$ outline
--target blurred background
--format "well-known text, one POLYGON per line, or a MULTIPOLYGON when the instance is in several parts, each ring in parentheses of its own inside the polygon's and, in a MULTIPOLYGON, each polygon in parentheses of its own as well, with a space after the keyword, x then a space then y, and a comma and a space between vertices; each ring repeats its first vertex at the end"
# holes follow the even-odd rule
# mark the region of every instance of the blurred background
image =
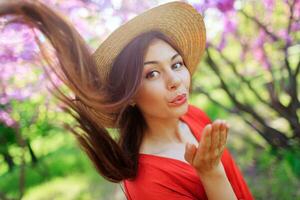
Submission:
MULTIPOLYGON (((204 16, 207 30, 207 50, 193 78, 193 92, 189 102, 202 108, 212 120, 220 118, 227 120, 231 126, 229 137, 228 146, 243 173, 252 193, 256 199, 279 199, 283 200, 300 199, 300 51, 300 0, 193 0, 188 1, 204 16)), ((62 123, 74 124, 73 118, 62 111, 59 102, 46 90, 51 87, 42 69, 46 64, 42 58, 32 30, 21 24, 5 25, 8 18, 0 18, 0 199, 24 199, 28 200, 53 199, 80 199, 84 200, 101 199, 125 199, 120 186, 106 181, 96 172, 91 163, 80 149, 71 133, 63 129, 62 123)), ((145 10, 170 1, 162 0, 42 0, 48 5, 60 13, 73 24, 89 45, 92 52, 118 26, 145 10)), ((43 35, 38 35, 43 41, 43 35)))

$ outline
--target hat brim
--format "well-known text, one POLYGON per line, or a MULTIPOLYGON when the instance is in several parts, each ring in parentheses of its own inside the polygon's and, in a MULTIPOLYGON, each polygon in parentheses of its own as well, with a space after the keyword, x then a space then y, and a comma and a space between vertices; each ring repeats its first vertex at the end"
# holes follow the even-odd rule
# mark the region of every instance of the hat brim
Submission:
POLYGON ((182 2, 170 2, 150 9, 132 19, 118 28, 111 34, 108 37, 96 50, 93 54, 101 79, 105 81, 108 76, 115 59, 125 46, 133 39, 141 34, 149 31, 156 30, 161 32, 170 38, 183 54, 183 59, 190 73, 193 74, 204 52, 206 43, 206 34, 205 27, 202 16, 189 4, 182 2))

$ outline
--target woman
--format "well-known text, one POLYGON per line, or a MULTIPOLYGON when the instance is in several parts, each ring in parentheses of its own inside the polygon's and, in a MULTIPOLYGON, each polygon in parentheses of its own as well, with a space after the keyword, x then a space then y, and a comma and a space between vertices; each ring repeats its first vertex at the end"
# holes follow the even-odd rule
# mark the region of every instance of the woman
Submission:
POLYGON ((43 54, 49 64, 50 69, 60 77, 64 84, 70 88, 74 95, 67 96, 52 80, 55 90, 50 91, 65 104, 65 111, 71 114, 78 122, 81 129, 66 127, 72 131, 100 174, 109 181, 123 183, 127 199, 194 199, 253 199, 251 194, 239 170, 225 146, 229 127, 225 121, 219 120, 212 122, 203 111, 187 102, 190 90, 191 76, 194 72, 205 49, 205 28, 201 15, 191 6, 182 2, 176 2, 168 3, 146 11, 123 25, 111 34, 98 48, 95 53, 91 54, 87 46, 76 30, 56 13, 42 4, 34 1, 18 1, 1 5, 0 15, 12 14, 16 16, 11 22, 19 21, 25 23, 42 31, 54 47, 58 63, 53 61, 44 45, 37 39, 43 54))

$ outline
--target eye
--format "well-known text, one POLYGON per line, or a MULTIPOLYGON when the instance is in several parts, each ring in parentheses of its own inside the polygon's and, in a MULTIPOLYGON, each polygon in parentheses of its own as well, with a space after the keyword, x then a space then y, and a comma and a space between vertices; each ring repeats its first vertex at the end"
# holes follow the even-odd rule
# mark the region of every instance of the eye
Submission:
POLYGON ((178 62, 172 65, 173 70, 174 69, 177 69, 183 66, 183 63, 182 62, 178 62))
POLYGON ((151 79, 157 76, 158 76, 159 72, 158 74, 158 71, 153 71, 149 72, 146 76, 147 79, 151 79))

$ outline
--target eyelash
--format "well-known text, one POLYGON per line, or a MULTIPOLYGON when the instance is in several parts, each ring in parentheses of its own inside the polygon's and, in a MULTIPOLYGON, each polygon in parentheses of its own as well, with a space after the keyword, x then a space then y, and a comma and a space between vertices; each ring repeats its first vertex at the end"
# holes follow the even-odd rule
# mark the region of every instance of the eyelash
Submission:
MULTIPOLYGON (((176 64, 180 64, 180 67, 179 68, 183 66, 183 62, 176 62, 176 63, 172 65, 172 67, 176 65, 176 64)), ((155 72, 157 71, 153 71, 149 72, 146 76, 147 80, 149 78, 149 74, 150 75, 154 72, 155 72)), ((178 69, 178 68, 177 67, 177 69, 178 69)), ((152 77, 150 77, 150 78, 151 78, 152 77)))

